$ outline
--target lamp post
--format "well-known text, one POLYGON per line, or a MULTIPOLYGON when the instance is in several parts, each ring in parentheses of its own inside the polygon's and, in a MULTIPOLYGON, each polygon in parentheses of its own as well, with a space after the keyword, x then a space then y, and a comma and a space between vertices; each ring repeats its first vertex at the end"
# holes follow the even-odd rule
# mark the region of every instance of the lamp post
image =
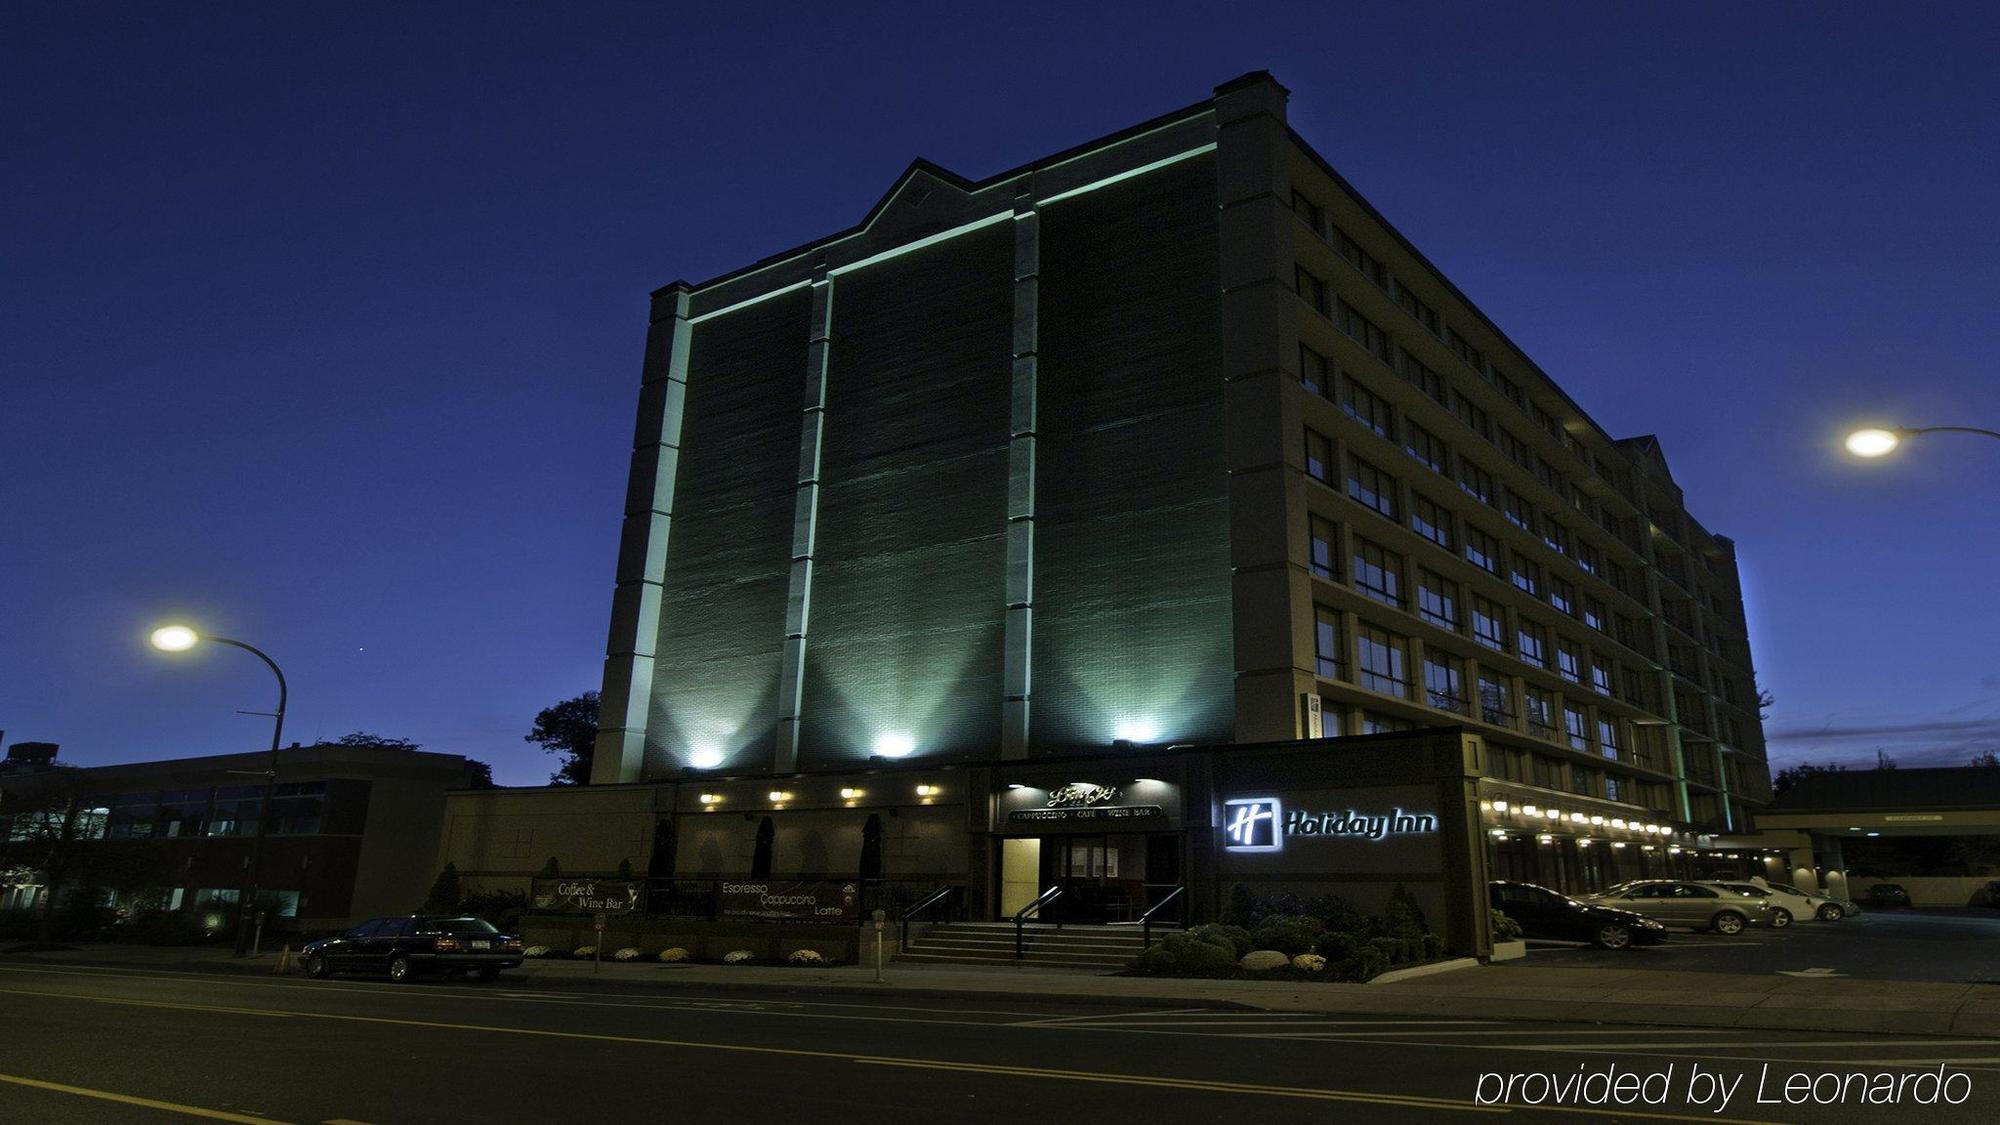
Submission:
POLYGON ((264 772, 265 785, 249 863, 247 883, 239 904, 235 956, 242 957, 247 953, 256 898, 260 892, 261 855, 272 817, 279 752, 288 691, 284 674, 275 661, 264 652, 247 643, 217 636, 203 637, 185 625, 168 625, 155 630, 150 637, 154 647, 167 652, 185 652, 203 640, 244 650, 259 658, 274 673, 278 686, 278 703, 275 712, 267 713, 274 719, 269 758, 264 772))
POLYGON ((1970 433, 2000 439, 2000 431, 1973 427, 1935 426, 1927 427, 1865 428, 1856 430, 1847 435, 1843 444, 1849 452, 1859 457, 1872 459, 1882 457, 1894 451, 1909 437, 1922 434, 1941 432, 1970 433))

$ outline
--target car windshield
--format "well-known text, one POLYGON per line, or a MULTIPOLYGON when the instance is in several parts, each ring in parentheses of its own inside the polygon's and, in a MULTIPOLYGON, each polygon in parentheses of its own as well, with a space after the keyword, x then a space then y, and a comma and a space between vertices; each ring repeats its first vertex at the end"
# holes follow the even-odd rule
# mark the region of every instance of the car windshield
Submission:
POLYGON ((1806 897, 1807 893, 1791 885, 1774 883, 1770 883, 1769 886, 1772 890, 1782 893, 1806 897))
POLYGON ((423 920, 423 929, 428 932, 490 934, 499 932, 496 927, 482 919, 470 917, 456 917, 452 918, 435 918, 423 920))

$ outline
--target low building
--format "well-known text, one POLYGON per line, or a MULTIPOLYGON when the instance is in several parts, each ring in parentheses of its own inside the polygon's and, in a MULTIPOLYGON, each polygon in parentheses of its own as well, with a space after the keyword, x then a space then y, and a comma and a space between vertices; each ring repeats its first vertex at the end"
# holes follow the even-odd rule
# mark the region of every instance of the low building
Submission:
MULTIPOLYGON (((0 779, 0 914, 33 916, 52 889, 61 903, 68 889, 86 886, 122 912, 159 908, 215 930, 226 926, 247 883, 262 811, 268 753, 246 753, 78 768, 22 757, 0 779)), ((468 762, 461 756, 399 749, 328 744, 280 750, 272 816, 256 872, 271 929, 306 931, 340 927, 360 918, 418 907, 432 880, 446 792, 470 784, 468 762)))

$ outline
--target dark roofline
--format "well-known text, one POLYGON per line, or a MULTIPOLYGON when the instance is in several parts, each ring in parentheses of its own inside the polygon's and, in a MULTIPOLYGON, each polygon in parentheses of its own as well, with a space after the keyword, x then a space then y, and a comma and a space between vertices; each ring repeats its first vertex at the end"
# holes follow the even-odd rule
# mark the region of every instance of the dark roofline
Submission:
MULTIPOLYGON (((654 291, 654 296, 680 286, 693 292, 712 287, 865 231, 905 183, 917 170, 932 174, 969 193, 977 191, 1045 166, 1056 164, 1213 109, 1213 96, 1049 155, 1043 156, 974 181, 920 156, 913 160, 856 225, 756 260, 752 263, 696 283, 674 280, 654 291)), ((1254 71, 1218 88, 1218 92, 1269 77, 1268 72, 1254 71)))

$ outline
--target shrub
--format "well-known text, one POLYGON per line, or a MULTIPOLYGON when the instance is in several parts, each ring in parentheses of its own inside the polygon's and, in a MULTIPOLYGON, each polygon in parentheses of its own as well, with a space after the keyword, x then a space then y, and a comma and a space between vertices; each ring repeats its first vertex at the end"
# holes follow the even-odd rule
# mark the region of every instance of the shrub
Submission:
POLYGON ((786 959, 790 963, 796 965, 822 965, 827 963, 826 958, 814 949, 803 948, 791 952, 786 959))
POLYGON ((1265 972, 1288 967, 1291 962, 1291 957, 1280 951, 1266 949, 1254 951, 1244 956, 1240 962, 1240 967, 1249 972, 1265 972))
POLYGON ((1307 973, 1320 973, 1327 967, 1327 958, 1316 954, 1301 954, 1291 958, 1291 966, 1296 970, 1307 973))
POLYGON ((681 947, 672 947, 662 950, 658 955, 658 960, 667 963, 677 963, 689 961, 690 956, 689 951, 681 947))
POLYGON ((1445 951, 1445 940, 1441 935, 1433 934, 1425 934, 1421 939, 1423 950, 1423 959, 1432 960, 1442 957, 1445 951))
POLYGON ((1367 981, 1387 970, 1388 964, 1378 953, 1371 949, 1360 951, 1354 958, 1343 964, 1342 976, 1359 981, 1367 981))
POLYGON ((1385 905, 1383 915, 1385 935, 1397 937, 1420 937, 1428 931, 1428 926, 1421 908, 1414 897, 1402 883, 1396 883, 1385 905))
POLYGON ((1305 915, 1289 915, 1268 918, 1250 935, 1255 948, 1280 951, 1292 955, 1312 952, 1315 943, 1324 931, 1324 925, 1319 919, 1305 915))
POLYGON ((1232 886, 1228 903, 1223 912, 1223 922, 1236 927, 1249 927, 1258 913, 1258 901, 1256 896, 1248 885, 1239 883, 1232 886))
POLYGON ((625 947, 617 950, 613 955, 615 961, 633 961, 644 957, 643 951, 635 947, 625 947))
POLYGON ((550 957, 552 952, 549 946, 542 945, 527 946, 523 951, 523 958, 540 959, 550 957))
POLYGON ((1187 931, 1188 938, 1221 946, 1230 950, 1233 957, 1240 958, 1257 947, 1249 931, 1239 926, 1223 924, 1208 924, 1187 931))
POLYGON ((1207 942, 1189 941, 1173 952, 1178 964, 1178 970, 1184 973, 1226 975, 1235 967, 1236 960, 1229 949, 1207 942))
POLYGON ((725 964, 740 964, 755 960, 757 956, 750 950, 735 950, 724 955, 723 960, 725 964))
POLYGON ((595 958, 597 951, 597 947, 593 945, 578 946, 572 953, 572 956, 577 959, 591 959, 595 958))
POLYGON ((1336 962, 1348 960, 1365 945, 1365 939, 1358 934, 1350 931, 1335 931, 1322 935, 1316 946, 1317 952, 1329 960, 1336 962))
POLYGON ((1501 911, 1494 909, 1491 913, 1492 939, 1497 942, 1517 940, 1521 938, 1523 931, 1519 923, 1501 911))
POLYGON ((1178 967, 1178 959, 1174 952, 1162 944, 1155 944, 1143 952, 1133 963, 1134 968, 1144 972, 1161 974, 1174 972, 1178 967))

